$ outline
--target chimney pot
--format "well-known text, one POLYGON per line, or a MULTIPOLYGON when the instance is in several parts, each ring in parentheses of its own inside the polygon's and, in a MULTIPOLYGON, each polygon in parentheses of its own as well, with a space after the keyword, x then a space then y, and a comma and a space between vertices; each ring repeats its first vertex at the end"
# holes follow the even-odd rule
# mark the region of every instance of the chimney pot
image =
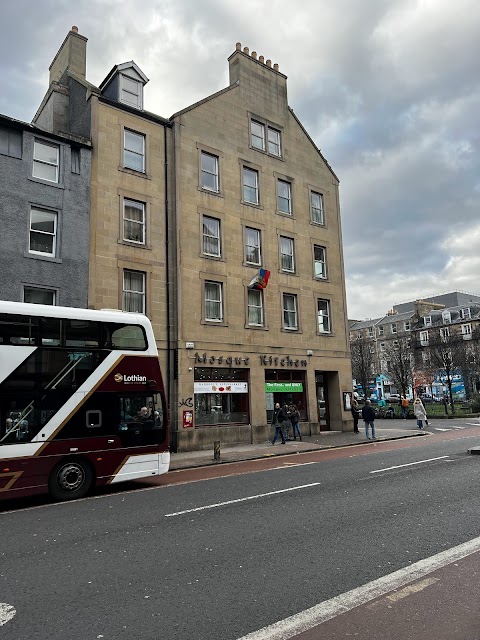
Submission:
POLYGON ((72 32, 77 33, 78 33, 78 27, 76 26, 72 26, 71 29, 72 32))
POLYGON ((241 50, 241 44, 242 43, 238 42, 236 44, 236 50, 239 51, 241 50))
POLYGON ((257 53, 256 51, 252 51, 251 56, 252 58, 257 59, 257 53))
POLYGON ((248 47, 244 47, 243 52, 247 55, 249 55, 249 49, 248 47))
POLYGON ((271 60, 269 59, 267 59, 266 64, 266 66, 271 67, 272 65, 271 60))
POLYGON ((264 61, 264 56, 262 55, 259 56, 259 60, 263 65, 264 61))
POLYGON ((279 70, 279 66, 276 62, 274 65, 274 70, 278 71, 279 70))

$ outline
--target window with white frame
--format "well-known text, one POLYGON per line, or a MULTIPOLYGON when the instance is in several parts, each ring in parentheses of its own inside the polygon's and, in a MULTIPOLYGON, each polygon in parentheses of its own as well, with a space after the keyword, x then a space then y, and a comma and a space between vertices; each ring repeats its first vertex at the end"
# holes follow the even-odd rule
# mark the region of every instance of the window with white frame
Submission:
POLYGON ((219 192, 219 169, 218 156, 201 151, 201 188, 210 191, 217 193, 219 192))
POLYGON ((442 314, 442 319, 444 323, 450 323, 451 321, 451 315, 450 311, 443 311, 442 314))
POLYGON ((124 167, 140 172, 145 172, 145 135, 126 129, 124 131, 124 167))
POLYGON ((380 345, 380 351, 385 351, 385 342, 381 342, 380 345))
POLYGON ((296 294, 291 294, 283 293, 283 325, 285 329, 290 330, 298 330, 297 298, 296 294))
POLYGON ((294 240, 291 238, 280 236, 281 271, 295 272, 294 253, 294 240))
POLYGON ((219 257, 221 256, 220 220, 209 216, 204 215, 202 222, 203 248, 203 253, 210 256, 219 257))
POLYGON ((265 126, 261 123, 251 119, 251 146, 257 149, 264 151, 265 149, 265 126))
POLYGON ((248 290, 248 324, 252 326, 264 326, 263 298, 263 290, 248 290))
POLYGON ((56 305, 56 291, 48 289, 37 287, 29 287, 25 286, 23 289, 23 302, 28 303, 50 305, 56 305))
POLYGON ((291 184, 286 181, 278 179, 277 183, 278 195, 278 211, 291 215, 292 211, 291 190, 291 184))
POLYGON ((146 236, 145 203, 124 198, 123 203, 123 240, 134 243, 144 245, 146 241, 146 236))
POLYGON ((245 258, 247 263, 257 266, 261 266, 261 232, 257 229, 247 227, 245 231, 245 258))
POLYGON ((461 319, 470 319, 471 317, 471 312, 470 308, 463 308, 462 310, 461 308, 459 314, 461 319))
POLYGON ((373 339, 374 335, 373 327, 368 327, 368 337, 373 339))
POLYGON ((449 328, 450 327, 443 327, 445 328, 440 328, 440 336, 442 340, 442 341, 446 342, 450 335, 449 328))
POLYGON ((321 279, 326 279, 327 275, 326 254, 326 250, 324 246, 314 245, 314 261, 315 277, 321 279))
POLYGON ((58 145, 50 144, 43 141, 35 140, 34 144, 33 161, 33 177, 57 183, 59 182, 59 154, 60 150, 58 145))
POLYGON ((429 336, 428 331, 420 331, 420 342, 421 346, 428 346, 429 342, 429 336))
POLYGON ((324 210, 323 195, 319 193, 312 191, 310 195, 311 213, 311 221, 317 224, 324 225, 324 210))
POLYGON ((121 89, 120 96, 120 101, 137 108, 142 108, 142 94, 143 84, 125 75, 121 74, 120 77, 120 85, 121 89))
POLYGON ((399 341, 397 340, 393 340, 393 346, 396 350, 397 349, 399 348, 399 341))
POLYGON ((410 331, 411 326, 410 325, 410 321, 405 321, 404 324, 404 330, 406 331, 410 331))
POLYGON ((397 334, 397 327, 396 323, 392 323, 391 328, 391 333, 393 334, 397 334))
POLYGON ((432 320, 431 316, 425 316, 424 319, 424 326, 426 327, 430 327, 432 324, 432 320))
POLYGON ((318 299, 317 302, 317 307, 318 329, 319 333, 330 333, 331 331, 330 306, 330 302, 327 300, 318 299))
POLYGON ((258 171, 245 167, 243 167, 243 201, 247 203, 252 204, 258 205, 259 203, 258 175, 258 171))
POLYGON ((384 327, 382 326, 378 326, 378 334, 379 336, 383 336, 384 334, 384 327))
POLYGON ((146 275, 144 272, 129 270, 125 269, 123 273, 123 311, 128 312, 140 313, 144 314, 146 310, 146 275))
POLYGON ((472 336, 472 324, 468 323, 466 324, 461 325, 461 332, 464 339, 470 339, 472 336))
POLYGON ((32 208, 30 214, 29 243, 29 252, 33 254, 56 257, 57 233, 57 213, 34 208, 32 208))
POLYGON ((205 320, 211 322, 223 322, 223 311, 222 288, 222 283, 209 281, 205 281, 204 289, 205 295, 205 320))
POLYGON ((280 131, 277 130, 270 127, 268 127, 268 152, 272 155, 280 157, 281 155, 280 131))

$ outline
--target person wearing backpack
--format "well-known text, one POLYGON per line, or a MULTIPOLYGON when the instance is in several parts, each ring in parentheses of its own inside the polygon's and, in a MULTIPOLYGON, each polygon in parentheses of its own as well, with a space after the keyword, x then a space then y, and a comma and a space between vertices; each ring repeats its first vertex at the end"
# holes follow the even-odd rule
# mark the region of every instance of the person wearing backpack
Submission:
POLYGON ((365 425, 365 432, 367 439, 376 439, 374 422, 375 416, 375 410, 371 403, 370 399, 367 399, 362 409, 362 417, 364 421, 365 425), (372 438, 369 437, 369 425, 371 426, 372 438))
POLYGON ((407 418, 409 403, 408 399, 404 396, 401 396, 401 411, 403 419, 407 419, 407 418))
POLYGON ((275 433, 271 444, 274 445, 279 434, 281 436, 282 444, 285 444, 285 440, 283 432, 283 419, 284 413, 282 408, 281 410, 280 404, 276 403, 272 418, 272 424, 275 428, 275 433))

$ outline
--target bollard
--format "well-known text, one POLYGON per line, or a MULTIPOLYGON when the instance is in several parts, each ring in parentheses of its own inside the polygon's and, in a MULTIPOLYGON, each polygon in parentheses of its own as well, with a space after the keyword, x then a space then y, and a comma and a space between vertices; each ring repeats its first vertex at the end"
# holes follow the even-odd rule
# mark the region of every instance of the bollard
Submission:
POLYGON ((215 461, 219 461, 220 459, 220 441, 214 441, 214 459, 215 461))

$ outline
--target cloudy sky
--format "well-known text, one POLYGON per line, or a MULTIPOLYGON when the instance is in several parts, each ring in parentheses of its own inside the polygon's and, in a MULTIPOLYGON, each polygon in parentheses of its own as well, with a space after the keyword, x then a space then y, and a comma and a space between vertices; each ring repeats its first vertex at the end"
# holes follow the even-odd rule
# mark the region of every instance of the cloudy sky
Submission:
POLYGON ((98 86, 113 65, 133 59, 150 79, 145 95, 145 108, 165 117, 228 85, 226 60, 238 41, 275 62, 288 77, 289 102, 340 179, 343 234, 349 318, 364 319, 383 315, 393 304, 456 289, 480 295, 480 3, 476 0, 308 0, 293 3, 289 0, 138 0, 19 0, 3 3, 0 27, 0 113, 30 122, 48 86, 48 67, 72 24, 88 38, 87 79, 98 86))

